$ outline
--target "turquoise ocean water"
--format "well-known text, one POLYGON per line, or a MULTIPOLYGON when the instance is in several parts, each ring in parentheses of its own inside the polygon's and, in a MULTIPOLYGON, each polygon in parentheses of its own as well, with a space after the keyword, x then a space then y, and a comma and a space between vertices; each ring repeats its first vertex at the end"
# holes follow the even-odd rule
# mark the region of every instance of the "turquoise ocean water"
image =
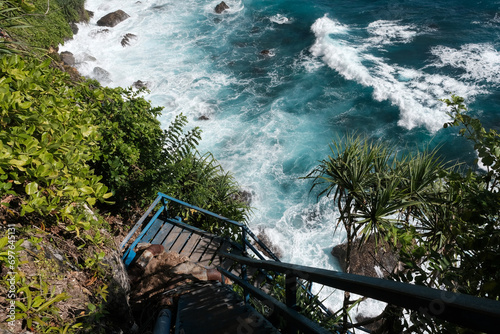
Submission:
POLYGON ((96 14, 89 24, 79 24, 80 31, 73 40, 60 47, 60 51, 70 51, 75 55, 80 73, 112 86, 131 86, 137 79, 147 83, 152 92, 146 96, 155 105, 165 106, 162 121, 166 125, 180 111, 188 116, 191 126, 200 126, 204 131, 200 151, 211 151, 226 169, 232 171, 243 188, 252 193, 254 211, 249 225, 255 230, 262 229, 284 250, 284 261, 336 269, 337 265, 328 254, 332 246, 343 241, 344 236, 341 230, 334 233, 335 210, 327 199, 317 201, 314 193, 309 194, 310 182, 298 178, 307 174, 329 153, 328 146, 332 139, 352 131, 394 142, 402 148, 442 145, 442 156, 471 163, 476 156, 470 145, 457 136, 457 130, 441 128, 447 119, 445 106, 439 100, 453 93, 465 97, 471 114, 481 119, 486 127, 500 128, 500 1, 395 0, 225 1, 231 8, 218 16, 213 10, 220 1, 185 0, 181 2, 166 0, 87 0, 87 8, 96 14), (131 18, 106 31, 95 22, 108 12, 123 9, 131 18), (123 47, 119 42, 127 32, 137 36, 129 46, 123 47), (110 75, 103 75, 95 71, 96 66, 105 69, 110 75))

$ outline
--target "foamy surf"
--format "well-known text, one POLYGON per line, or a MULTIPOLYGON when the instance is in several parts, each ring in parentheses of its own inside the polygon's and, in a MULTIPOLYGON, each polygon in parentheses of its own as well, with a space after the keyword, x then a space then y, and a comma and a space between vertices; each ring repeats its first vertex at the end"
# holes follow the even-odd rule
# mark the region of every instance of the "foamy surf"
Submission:
MULTIPOLYGON (((473 83, 464 83, 450 77, 434 74, 430 74, 418 69, 410 69, 386 62, 384 58, 373 55, 369 50, 374 39, 370 38, 355 44, 342 36, 349 29, 335 21, 325 16, 316 21, 311 28, 316 37, 315 43, 311 46, 310 50, 313 55, 321 59, 331 68, 348 80, 354 81, 359 84, 373 89, 372 97, 377 101, 390 101, 392 105, 397 106, 400 112, 399 126, 410 129, 424 125, 430 132, 437 132, 448 119, 446 107, 438 101, 449 96, 451 92, 470 99, 479 94, 484 93, 482 89, 473 83)), ((398 37, 412 38, 415 34, 403 31, 394 36, 393 31, 394 23, 376 21, 376 25, 369 26, 368 30, 373 31, 374 26, 379 28, 378 35, 383 35, 388 44, 392 39, 398 37), (384 27, 383 32, 380 32, 380 26, 384 27), (391 37, 387 40, 388 33, 391 37)))

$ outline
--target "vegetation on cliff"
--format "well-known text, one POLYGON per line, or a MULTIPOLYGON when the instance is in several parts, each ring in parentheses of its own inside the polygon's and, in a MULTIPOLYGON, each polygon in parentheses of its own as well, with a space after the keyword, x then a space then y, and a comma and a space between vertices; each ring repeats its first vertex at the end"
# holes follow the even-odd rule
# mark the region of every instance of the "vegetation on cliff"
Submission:
MULTIPOLYGON (((335 142, 332 148, 332 155, 323 161, 309 176, 315 180, 314 187, 323 187, 321 195, 332 196, 340 212, 339 222, 347 232, 347 244, 346 267, 349 273, 349 255, 354 240, 359 237, 361 244, 371 236, 392 246, 392 250, 398 255, 402 265, 389 276, 394 280, 437 288, 496 300, 500 299, 500 194, 498 190, 500 179, 500 135, 493 130, 485 130, 478 120, 467 115, 463 99, 456 96, 443 101, 449 105, 452 120, 443 127, 460 127, 460 134, 473 142, 478 155, 477 161, 485 167, 486 171, 466 169, 458 165, 445 164, 439 157, 438 151, 411 153, 396 152, 395 148, 386 143, 373 142, 361 136, 351 136, 335 142)), ((430 305, 428 310, 409 312, 409 317, 403 316, 405 312, 401 309, 388 306, 384 312, 384 323, 379 332, 461 332, 453 324, 445 323, 428 316, 440 311, 441 306, 437 300, 435 305, 430 305)), ((344 304, 344 322, 347 323, 347 313, 353 302, 346 293, 344 304)))
MULTIPOLYGON (((195 150, 202 133, 197 127, 186 131, 187 118, 179 114, 165 131, 157 119, 162 109, 153 107, 141 95, 141 90, 103 87, 96 81, 72 77, 61 69, 53 52, 50 59, 42 56, 72 34, 68 23, 86 18, 82 0, 66 1, 1 1, 0 5, 0 26, 2 30, 0 62, 0 220, 2 231, 0 238, 1 295, 7 297, 0 300, 3 326, 12 332, 19 332, 24 329, 42 333, 112 332, 115 327, 131 325, 112 321, 114 308, 110 303, 117 293, 113 288, 112 268, 108 265, 110 253, 117 253, 115 240, 141 210, 160 191, 202 207, 218 212, 234 220, 244 221, 249 206, 237 198, 238 187, 232 175, 224 171, 210 154, 202 155, 195 150), (80 282, 77 293, 73 285, 64 285, 71 281, 80 282)), ((190 212, 178 212, 183 217, 190 212)))

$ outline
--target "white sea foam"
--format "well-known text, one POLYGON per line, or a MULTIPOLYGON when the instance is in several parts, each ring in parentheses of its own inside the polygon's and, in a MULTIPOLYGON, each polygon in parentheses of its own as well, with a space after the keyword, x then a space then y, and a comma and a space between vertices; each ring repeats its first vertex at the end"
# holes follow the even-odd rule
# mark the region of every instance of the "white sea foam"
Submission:
POLYGON ((269 20, 274 23, 279 24, 288 24, 292 23, 292 20, 291 20, 285 16, 281 14, 277 14, 275 15, 270 17, 269 20))
POLYGON ((432 65, 438 67, 450 66, 465 71, 460 77, 465 80, 484 81, 498 85, 500 84, 500 52, 497 51, 492 44, 486 43, 481 44, 467 44, 462 46, 458 49, 442 46, 438 46, 431 49, 431 53, 438 58, 432 65))
POLYGON ((431 132, 437 131, 448 119, 445 106, 439 100, 448 96, 451 92, 469 98, 484 92, 481 88, 472 83, 465 83, 452 78, 434 74, 430 74, 418 69, 410 69, 387 63, 385 59, 377 57, 369 53, 371 40, 363 42, 352 43, 337 32, 342 31, 347 33, 348 28, 325 16, 315 21, 311 28, 316 37, 315 43, 311 46, 310 50, 313 55, 322 59, 328 66, 336 71, 346 79, 354 81, 363 86, 373 88, 373 98, 377 101, 389 101, 400 109, 400 118, 397 125, 410 129, 420 126, 424 126, 431 132))
POLYGON ((368 42, 376 45, 379 44, 385 45, 399 43, 407 43, 411 42, 413 38, 419 34, 416 25, 401 25, 399 20, 397 21, 378 20, 369 24, 367 30, 372 36, 367 40, 368 42))

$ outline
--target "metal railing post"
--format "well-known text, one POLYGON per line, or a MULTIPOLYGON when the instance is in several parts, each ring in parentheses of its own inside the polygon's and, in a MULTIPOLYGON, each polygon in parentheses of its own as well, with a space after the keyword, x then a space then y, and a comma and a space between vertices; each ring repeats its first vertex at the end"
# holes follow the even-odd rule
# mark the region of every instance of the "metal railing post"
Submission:
MULTIPOLYGON (((245 226, 242 226, 242 250, 244 255, 246 256, 247 252, 246 247, 246 230, 245 226)), ((247 283, 248 283, 247 271, 247 267, 246 264, 242 264, 241 267, 241 276, 243 280, 247 283)), ((244 298, 245 304, 248 304, 249 302, 250 297, 249 292, 248 290, 244 288, 244 298)))
MULTIPOLYGON (((290 273, 285 273, 285 302, 286 306, 294 310, 297 310, 297 276, 290 273)), ((287 321, 286 329, 286 333, 297 333, 297 328, 287 321)))

